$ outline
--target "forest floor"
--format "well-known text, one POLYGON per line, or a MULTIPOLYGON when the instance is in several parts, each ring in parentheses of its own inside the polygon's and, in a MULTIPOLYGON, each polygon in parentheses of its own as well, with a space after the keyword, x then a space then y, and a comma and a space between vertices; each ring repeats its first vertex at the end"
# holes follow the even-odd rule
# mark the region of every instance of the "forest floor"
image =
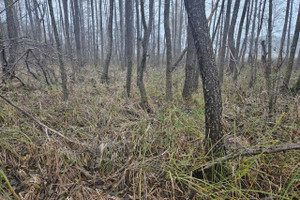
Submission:
MULTIPOLYGON (((0 199, 72 199, 76 200, 107 199, 251 199, 300 199, 300 151, 290 151, 273 154, 264 154, 248 157, 241 157, 221 163, 224 177, 219 180, 212 182, 205 177, 201 179, 191 173, 206 162, 207 157, 204 153, 202 143, 204 136, 204 102, 201 88, 194 97, 192 102, 186 103, 181 96, 184 79, 184 69, 177 70, 173 76, 174 101, 170 104, 165 103, 165 75, 163 70, 148 69, 145 80, 150 105, 153 112, 147 113, 139 105, 139 94, 134 79, 131 99, 126 97, 124 88, 126 72, 112 68, 109 87, 100 83, 99 73, 94 69, 84 69, 78 76, 78 81, 70 86, 70 97, 67 103, 63 102, 59 84, 37 89, 31 86, 24 88, 10 88, 0 93, 49 127, 76 141, 70 142, 38 124, 4 101, 0 99, 0 199)), ((225 135, 235 139, 232 144, 226 145, 232 148, 243 146, 267 147, 275 145, 300 142, 300 96, 278 95, 275 112, 271 118, 267 117, 267 95, 263 76, 259 76, 254 88, 248 89, 248 77, 245 72, 240 77, 239 90, 232 92, 232 81, 228 77, 222 87, 223 103, 223 125, 225 135)))

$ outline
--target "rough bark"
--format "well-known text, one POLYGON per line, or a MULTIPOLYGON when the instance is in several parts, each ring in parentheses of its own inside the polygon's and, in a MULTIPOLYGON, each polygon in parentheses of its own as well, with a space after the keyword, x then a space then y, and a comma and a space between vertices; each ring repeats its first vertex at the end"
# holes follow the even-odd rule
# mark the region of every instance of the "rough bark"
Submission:
POLYGON ((205 144, 207 152, 212 148, 211 152, 215 153, 219 153, 223 150, 223 146, 222 117, 222 100, 220 86, 217 69, 214 56, 213 51, 211 40, 209 34, 209 30, 205 14, 205 0, 185 0, 185 4, 188 15, 188 19, 195 42, 195 46, 197 51, 197 55, 200 69, 200 73, 202 78, 204 98, 205 102, 205 123, 206 127, 205 132, 205 144))

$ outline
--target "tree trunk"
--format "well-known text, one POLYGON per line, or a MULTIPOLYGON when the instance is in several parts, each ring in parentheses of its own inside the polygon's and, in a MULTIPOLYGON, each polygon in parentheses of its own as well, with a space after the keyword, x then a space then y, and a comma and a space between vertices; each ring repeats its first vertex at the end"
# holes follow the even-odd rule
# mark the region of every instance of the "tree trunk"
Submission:
POLYGON ((134 36, 133 32, 134 30, 133 22, 134 24, 133 17, 133 11, 132 13, 133 7, 133 0, 126 0, 125 3, 125 26, 126 30, 125 35, 125 43, 126 63, 127 71, 126 88, 127 96, 130 97, 131 87, 132 70, 133 62, 133 48, 134 44, 133 40, 134 36))
POLYGON ((228 34, 228 42, 230 58, 229 67, 229 71, 232 73, 237 64, 237 57, 236 59, 235 54, 236 48, 235 50, 234 32, 238 13, 240 4, 240 0, 236 0, 235 3, 233 13, 231 20, 231 21, 228 34))
POLYGON ((81 39, 80 34, 81 36, 80 20, 80 14, 78 0, 71 0, 73 1, 74 13, 73 19, 74 27, 75 40, 76 46, 76 52, 78 63, 77 70, 81 68, 82 67, 82 63, 81 46, 81 39))
POLYGON ((172 68, 171 64, 172 56, 171 36, 169 20, 170 18, 170 0, 165 0, 164 15, 164 24, 166 43, 167 58, 166 67, 166 99, 168 102, 172 100, 172 68))
POLYGON ((11 0, 5 0, 6 13, 7 23, 7 27, 9 42, 9 56, 8 61, 6 66, 4 65, 3 64, 3 69, 4 77, 11 79, 13 79, 15 76, 15 68, 16 70, 15 62, 17 57, 18 49, 18 43, 17 39, 18 35, 17 25, 16 27, 13 11, 14 7, 13 6, 9 6, 14 2, 11 0))
POLYGON ((225 59, 226 49, 227 40, 229 25, 230 20, 231 4, 231 0, 228 0, 227 5, 226 16, 224 28, 223 33, 222 43, 220 55, 219 77, 219 79, 221 83, 223 82, 224 72, 225 59))
POLYGON ((287 89, 289 88, 289 84, 291 76, 294 63, 294 61, 297 45, 299 37, 300 25, 300 2, 298 5, 298 14, 295 29, 294 34, 290 51, 290 57, 289 57, 287 69, 285 74, 284 83, 284 89, 288 90, 287 89))
POLYGON ((150 108, 147 100, 147 96, 146 91, 143 80, 144 73, 146 66, 147 53, 149 41, 149 38, 151 33, 153 21, 153 10, 154 0, 150 0, 149 7, 149 17, 148 26, 147 26, 145 17, 144 6, 144 0, 141 0, 140 3, 141 9, 142 23, 144 30, 144 35, 142 43, 143 49, 142 55, 141 62, 138 66, 137 71, 137 85, 140 91, 141 99, 141 106, 148 111, 150 111, 150 108))
POLYGON ((109 79, 108 75, 109 67, 111 59, 112 53, 113 35, 112 29, 113 21, 114 2, 114 1, 115 0, 110 0, 110 5, 109 10, 110 10, 109 14, 108 27, 107 37, 108 41, 108 47, 107 54, 105 60, 103 71, 101 78, 101 81, 104 83, 108 83, 108 79, 109 79))
POLYGON ((209 30, 206 18, 205 11, 205 0, 185 0, 185 4, 188 15, 189 22, 193 36, 195 41, 195 46, 197 51, 197 55, 203 84, 203 88, 205 104, 205 122, 206 128, 205 133, 205 144, 206 150, 217 154, 222 152, 224 144, 222 140, 223 136, 222 127, 222 99, 218 74, 212 47, 211 40, 209 34, 209 30), (212 148, 212 151, 209 150, 212 148))
POLYGON ((185 77, 185 79, 183 91, 182 95, 183 97, 186 101, 190 101, 192 98, 192 94, 196 91, 198 87, 199 67, 197 59, 195 44, 193 36, 191 30, 191 29, 188 25, 187 30, 187 38, 188 48, 186 58, 185 77))
POLYGON ((67 81, 67 77, 66 73, 63 59, 62 54, 61 44, 60 44, 58 32, 55 20, 53 9, 52 0, 48 0, 49 9, 51 18, 52 25, 54 33, 54 35, 56 42, 57 49, 59 61, 59 65, 61 76, 62 82, 63 96, 63 100, 66 101, 68 100, 68 96, 67 81))

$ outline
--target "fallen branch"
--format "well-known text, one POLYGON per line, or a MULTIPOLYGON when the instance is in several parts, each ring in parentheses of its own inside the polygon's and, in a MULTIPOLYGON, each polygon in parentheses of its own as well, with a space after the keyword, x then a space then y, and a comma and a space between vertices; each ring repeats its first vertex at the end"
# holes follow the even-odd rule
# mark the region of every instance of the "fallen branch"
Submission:
POLYGON ((31 115, 26 111, 19 107, 8 99, 0 94, 0 98, 1 98, 6 102, 21 112, 26 116, 31 119, 44 128, 46 129, 44 130, 48 130, 61 137, 70 142, 82 145, 83 144, 81 144, 77 141, 71 139, 65 136, 61 133, 49 127, 31 115))
POLYGON ((296 143, 294 143, 282 145, 276 145, 271 147, 263 148, 253 148, 255 149, 247 148, 242 148, 235 153, 233 153, 217 159, 213 161, 205 163, 205 164, 198 167, 194 170, 200 169, 204 170, 212 167, 216 164, 218 163, 222 163, 229 160, 234 159, 241 156, 252 156, 262 154, 271 154, 285 151, 294 150, 300 150, 300 142, 296 143))

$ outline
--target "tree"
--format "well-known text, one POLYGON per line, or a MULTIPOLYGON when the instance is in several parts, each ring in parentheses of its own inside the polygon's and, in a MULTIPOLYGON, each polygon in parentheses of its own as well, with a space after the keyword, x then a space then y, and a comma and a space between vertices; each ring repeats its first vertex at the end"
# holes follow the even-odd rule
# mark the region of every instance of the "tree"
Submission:
POLYGON ((17 42, 18 32, 17 27, 15 21, 13 10, 14 7, 12 6, 13 2, 12 0, 5 0, 6 14, 7 23, 7 27, 9 42, 9 56, 7 61, 7 65, 3 65, 3 69, 4 77, 11 79, 13 79, 15 76, 15 69, 16 71, 15 63, 18 51, 18 40, 17 42))
POLYGON ((78 0, 71 0, 73 1, 74 13, 73 19, 74 31, 75 36, 76 50, 77 57, 78 63, 78 69, 80 69, 81 68, 83 64, 82 63, 82 53, 81 39, 80 34, 81 36, 80 19, 80 12, 79 7, 78 0))
POLYGON ((188 101, 192 99, 192 94, 196 91, 198 87, 199 75, 199 66, 198 64, 196 52, 194 39, 191 30, 191 29, 188 25, 187 30, 187 40, 188 46, 186 58, 185 75, 185 79, 184 86, 182 94, 183 98, 188 101))
POLYGON ((171 37, 170 26, 169 22, 170 16, 170 0, 165 0, 164 15, 164 24, 166 43, 166 51, 167 57, 166 70, 166 99, 167 101, 171 101, 172 99, 172 68, 171 64, 172 54, 172 50, 171 37))
POLYGON ((142 23, 144 30, 144 35, 142 43, 143 50, 142 53, 142 57, 137 69, 137 85, 140 91, 141 99, 141 106, 145 109, 149 110, 150 112, 150 108, 147 100, 147 96, 145 86, 143 81, 144 73, 146 67, 147 53, 148 49, 149 39, 151 33, 153 22, 153 14, 154 0, 150 0, 149 7, 149 18, 148 25, 147 25, 145 16, 144 5, 144 0, 141 0, 140 3, 141 11, 142 23))
POLYGON ((108 48, 106 56, 103 70, 101 78, 101 81, 104 83, 108 83, 108 72, 111 59, 112 53, 113 35, 112 29, 113 21, 113 16, 114 4, 114 0, 110 0, 110 8, 108 24, 107 34, 108 42, 108 48))
POLYGON ((220 153, 223 149, 223 144, 222 137, 223 139, 222 124, 222 100, 220 86, 217 69, 213 52, 212 44, 210 39, 209 30, 205 13, 205 0, 185 0, 185 5, 188 16, 189 23, 195 42, 201 77, 202 77, 203 89, 205 104, 205 144, 207 152, 212 147, 214 153, 220 153))
POLYGON ((59 38, 58 32, 54 15, 53 9, 52 0, 48 0, 48 4, 51 18, 52 25, 54 33, 54 35, 56 43, 58 55, 59 61, 59 65, 61 76, 62 82, 63 96, 63 100, 66 101, 68 100, 68 96, 67 81, 67 77, 64 64, 64 60, 63 59, 61 46, 59 38))
POLYGON ((283 88, 287 90, 289 88, 289 84, 291 76, 294 63, 294 61, 297 45, 299 37, 300 27, 300 4, 299 2, 298 9, 298 14, 295 29, 294 33, 291 47, 290 52, 290 56, 288 62, 288 64, 285 75, 283 88))
POLYGON ((134 37, 133 33, 134 29, 133 23, 133 14, 132 9, 133 11, 133 0, 126 0, 125 3, 125 30, 126 28, 125 37, 125 47, 126 61, 127 71, 126 88, 127 96, 130 97, 131 87, 132 68, 133 64, 133 45, 134 47, 133 41, 133 37, 134 37))
POLYGON ((219 62, 219 77, 221 84, 223 81, 224 71, 225 59, 226 49, 227 39, 229 27, 230 20, 231 4, 232 1, 230 0, 228 0, 227 4, 226 17, 224 26, 222 42, 221 51, 219 57, 220 55, 219 62))

